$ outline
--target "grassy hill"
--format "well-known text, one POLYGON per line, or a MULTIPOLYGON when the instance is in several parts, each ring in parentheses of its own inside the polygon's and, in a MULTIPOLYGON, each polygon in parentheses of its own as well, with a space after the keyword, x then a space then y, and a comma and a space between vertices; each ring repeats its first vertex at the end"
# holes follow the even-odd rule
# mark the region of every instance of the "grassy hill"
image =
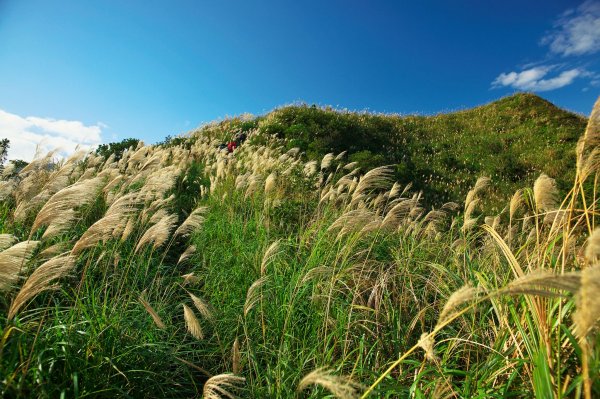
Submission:
POLYGON ((534 94, 520 93, 499 100, 486 105, 462 111, 429 116, 406 116, 359 113, 305 105, 284 106, 258 118, 232 119, 222 123, 223 141, 230 131, 258 129, 262 133, 280 138, 288 150, 296 146, 306 153, 308 159, 319 160, 330 151, 336 154, 346 151, 349 162, 356 161, 365 171, 377 166, 394 165, 396 179, 403 184, 412 183, 414 188, 423 191, 429 204, 438 206, 447 201, 461 201, 479 176, 487 176, 493 180, 489 203, 497 205, 503 202, 520 186, 530 184, 543 172, 554 178, 563 193, 567 190, 574 177, 572 166, 575 160, 575 145, 586 124, 586 118, 561 109, 534 94))
POLYGON ((591 398, 600 396, 600 301, 600 236, 597 186, 600 175, 600 100, 596 105, 586 130, 570 130, 582 120, 530 95, 517 95, 474 110, 432 117, 396 117, 355 114, 308 107, 286 107, 260 118, 238 118, 206 126, 189 137, 170 139, 159 145, 107 146, 99 150, 107 155, 78 153, 67 159, 39 158, 18 171, 8 165, 0 174, 0 396, 11 398, 153 397, 222 399, 243 398, 591 398), (397 159, 399 150, 421 169, 464 180, 449 185, 457 189, 474 182, 465 198, 430 210, 426 194, 438 194, 427 177, 410 187, 395 178, 409 172, 400 161, 370 170, 367 165, 397 159), (498 153, 481 147, 504 137, 512 155, 523 154, 522 162, 556 165, 575 189, 561 194, 553 178, 526 174, 515 181, 500 177, 498 153), (516 189, 501 216, 487 210, 491 185, 516 189), (218 148, 220 142, 242 128, 250 132, 247 142, 230 154, 218 148), (443 147, 477 170, 445 167, 443 147), (578 161, 546 158, 546 151, 561 149, 569 156, 576 150, 578 161), (348 149, 348 156, 320 155, 348 149), (493 180, 475 177, 487 170, 493 180), (363 162, 362 172, 352 162, 363 162), (573 151, 575 136, 582 137, 573 151))

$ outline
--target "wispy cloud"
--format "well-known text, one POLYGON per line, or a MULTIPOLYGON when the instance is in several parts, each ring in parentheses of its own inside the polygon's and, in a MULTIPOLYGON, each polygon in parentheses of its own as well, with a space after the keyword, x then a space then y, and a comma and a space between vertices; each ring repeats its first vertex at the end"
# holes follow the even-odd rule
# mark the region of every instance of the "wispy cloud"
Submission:
POLYGON ((521 90, 541 92, 558 89, 569 85, 581 78, 587 78, 588 83, 594 86, 598 80, 599 74, 581 66, 586 61, 581 59, 582 56, 593 54, 600 51, 600 2, 596 0, 587 0, 576 8, 568 10, 558 17, 554 25, 554 30, 546 34, 539 43, 545 46, 549 46, 549 51, 544 62, 531 63, 514 71, 499 74, 492 83, 492 88, 510 87, 521 90), (570 57, 566 61, 565 57, 570 57))
POLYGON ((564 56, 576 56, 580 55, 593 54, 600 51, 600 2, 588 0, 575 9, 568 10, 559 18, 555 24, 555 31, 549 33, 541 39, 541 44, 549 46, 551 52, 557 54, 564 56))
POLYGON ((492 83, 492 87, 512 87, 520 90, 537 91, 539 92, 557 89, 573 83, 576 78, 589 75, 586 71, 577 68, 564 71, 553 77, 546 78, 547 74, 555 67, 551 66, 540 66, 518 72, 501 73, 492 83))
POLYGON ((61 120, 31 116, 25 117, 10 113, 0 109, 0 138, 7 138, 11 141, 7 159, 21 159, 27 161, 31 161, 35 155, 37 147, 43 153, 53 150, 58 149, 60 155, 65 156, 75 151, 77 147, 84 149, 93 148, 102 142, 102 130, 108 127, 100 122, 95 125, 87 126, 79 121, 61 120))

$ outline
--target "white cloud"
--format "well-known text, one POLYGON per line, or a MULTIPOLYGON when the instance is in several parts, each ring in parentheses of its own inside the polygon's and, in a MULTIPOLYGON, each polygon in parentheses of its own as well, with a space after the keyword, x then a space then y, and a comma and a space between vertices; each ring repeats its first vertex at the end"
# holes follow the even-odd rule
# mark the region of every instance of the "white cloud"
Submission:
POLYGON ((550 33, 542 39, 542 44, 549 45, 550 49, 553 53, 565 56, 592 54, 600 51, 600 2, 588 0, 575 9, 569 10, 562 15, 555 24, 556 31, 550 33))
POLYGON ((586 71, 577 68, 564 71, 558 75, 550 78, 543 79, 553 68, 552 66, 540 66, 518 72, 501 73, 492 83, 492 87, 505 87, 507 86, 522 90, 538 91, 539 92, 557 89, 571 84, 576 78, 589 75, 586 71))
POLYGON ((67 156, 78 148, 89 149, 99 145, 102 141, 102 132, 107 126, 100 122, 95 125, 86 126, 81 121, 60 120, 30 116, 24 117, 4 111, 0 108, 0 138, 7 138, 11 141, 8 153, 8 159, 21 159, 29 162, 35 157, 37 147, 43 155, 51 150, 58 149, 61 156, 67 156))

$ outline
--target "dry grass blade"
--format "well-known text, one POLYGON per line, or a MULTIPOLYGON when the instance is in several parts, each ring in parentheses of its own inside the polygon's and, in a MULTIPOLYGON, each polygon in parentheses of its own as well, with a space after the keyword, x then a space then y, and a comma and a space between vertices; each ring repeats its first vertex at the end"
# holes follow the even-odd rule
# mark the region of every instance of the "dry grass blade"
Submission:
POLYGON ((140 302, 146 310, 151 316, 154 322, 158 328, 163 329, 166 327, 166 326, 158 314, 147 301, 145 298, 146 293, 145 289, 140 296, 139 299, 140 302))
POLYGON ((192 309, 185 305, 183 305, 184 311, 184 318, 186 325, 187 329, 191 335, 200 340, 204 338, 203 331, 199 321, 196 317, 192 309))
POLYGON ((487 225, 482 225, 483 229, 487 231, 492 237, 500 248, 510 265, 516 277, 523 277, 525 274, 516 258, 504 240, 500 236, 491 226, 487 225))
POLYGON ((228 390, 240 388, 238 387, 245 382, 245 378, 234 375, 232 374, 226 373, 214 376, 208 379, 205 384, 203 390, 203 395, 204 399, 220 399, 225 398, 234 399, 237 397, 228 390))
POLYGON ((66 275, 71 271, 75 264, 75 258, 69 255, 53 258, 39 266, 28 278, 14 299, 10 307, 7 318, 12 319, 18 312, 25 303, 42 292, 45 291, 58 288, 54 281, 66 275))
POLYGON ((248 289, 246 299, 243 310, 244 312, 244 316, 248 316, 247 315, 260 299, 261 295, 261 288, 266 284, 269 279, 269 275, 264 275, 253 283, 248 289))
POLYGON ((319 385, 326 389, 336 397, 342 399, 358 399, 364 390, 363 386, 347 377, 334 375, 332 370, 325 368, 318 368, 305 376, 300 382, 297 388, 297 392, 301 392, 311 385, 319 385))

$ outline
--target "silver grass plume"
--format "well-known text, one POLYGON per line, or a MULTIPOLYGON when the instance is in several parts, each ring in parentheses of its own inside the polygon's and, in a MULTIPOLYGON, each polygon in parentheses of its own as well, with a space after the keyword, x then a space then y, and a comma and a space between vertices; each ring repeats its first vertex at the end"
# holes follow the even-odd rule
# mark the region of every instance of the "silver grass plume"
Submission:
POLYGON ((115 229, 119 227, 128 218, 134 216, 143 202, 143 199, 138 196, 138 193, 129 193, 119 198, 109 207, 104 216, 87 229, 76 243, 71 251, 72 254, 76 255, 84 249, 92 247, 101 241, 107 240, 111 238, 115 229))
POLYGON ((229 391, 234 389, 239 389, 239 386, 245 382, 245 378, 231 374, 227 373, 217 375, 210 378, 205 382, 203 389, 203 399, 221 399, 223 398, 234 399, 238 398, 229 391))
POLYGON ((157 223, 146 230, 146 231, 139 240, 136 246, 134 253, 136 253, 145 245, 152 244, 154 249, 155 249, 163 245, 168 240, 171 231, 174 227, 178 219, 177 215, 166 215, 157 223))
POLYGON ((182 254, 179 259, 177 263, 178 264, 179 264, 186 261, 188 259, 195 253, 197 249, 195 245, 190 245, 182 254))
POLYGON ((60 288, 54 281, 68 274, 73 268, 75 264, 75 258, 69 255, 64 256, 58 256, 47 261, 34 270, 32 274, 27 279, 16 296, 13 300, 9 309, 7 318, 11 320, 28 301, 36 296, 40 293, 45 291, 60 288))
POLYGON ((204 337, 203 331, 199 321, 196 317, 192 309, 185 305, 183 305, 184 311, 184 318, 185 322, 188 332, 198 340, 202 340, 204 337))
POLYGON ((0 250, 3 250, 9 247, 14 244, 17 240, 17 238, 11 234, 0 234, 0 250))
POLYGON ((159 329, 163 329, 167 327, 166 326, 158 314, 145 298, 146 296, 146 290, 144 290, 141 294, 139 298, 139 300, 142 305, 152 318, 155 324, 159 329))
POLYGON ((38 213, 30 231, 33 232, 43 225, 50 226, 49 231, 45 231, 44 238, 53 236, 69 228, 76 219, 76 213, 73 208, 92 203, 96 198, 97 193, 104 183, 104 179, 100 177, 90 179, 78 182, 59 191, 50 198, 38 213))
POLYGON ((331 369, 323 368, 318 368, 305 376, 300 382, 297 388, 297 392, 301 392, 312 385, 318 385, 324 388, 333 394, 336 398, 345 399, 355 399, 359 398, 364 390, 364 387, 347 376, 341 376, 335 375, 331 369))
POLYGON ((0 291, 5 291, 11 288, 17 282, 25 264, 31 257, 39 244, 39 241, 24 241, 14 245, 0 253, 0 291))
POLYGON ((194 304, 195 308, 199 311, 203 318, 210 321, 214 320, 214 317, 208 303, 202 299, 189 292, 188 293, 194 304))
POLYGON ((245 303, 243 309, 244 316, 246 316, 259 301, 261 297, 261 290, 264 285, 269 281, 269 275, 264 275, 255 281, 248 289, 245 303))
POLYGON ((535 181, 533 189, 536 206, 539 210, 546 211, 554 210, 558 205, 558 189, 556 185, 556 181, 543 173, 535 181))
POLYGON ((200 228, 205 219, 204 220, 204 216, 208 210, 208 207, 204 206, 202 207, 196 208, 176 230, 173 236, 180 236, 185 237, 189 235, 193 232, 200 228))
POLYGON ((260 272, 261 276, 265 275, 268 264, 272 262, 272 261, 279 252, 280 244, 280 240, 276 240, 268 247, 263 256, 260 268, 260 272))

